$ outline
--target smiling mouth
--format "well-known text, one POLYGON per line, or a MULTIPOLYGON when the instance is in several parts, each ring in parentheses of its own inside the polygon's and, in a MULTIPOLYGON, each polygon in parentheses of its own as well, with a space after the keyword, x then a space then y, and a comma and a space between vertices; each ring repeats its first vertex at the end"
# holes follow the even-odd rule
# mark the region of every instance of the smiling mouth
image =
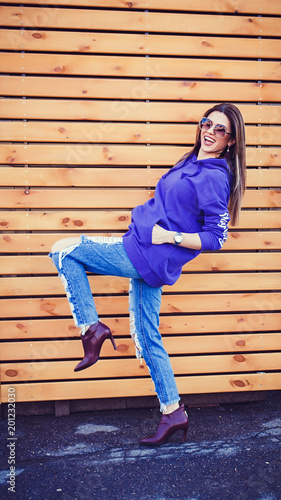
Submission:
POLYGON ((204 136, 204 143, 207 145, 211 145, 215 143, 216 141, 210 137, 208 136, 204 136))

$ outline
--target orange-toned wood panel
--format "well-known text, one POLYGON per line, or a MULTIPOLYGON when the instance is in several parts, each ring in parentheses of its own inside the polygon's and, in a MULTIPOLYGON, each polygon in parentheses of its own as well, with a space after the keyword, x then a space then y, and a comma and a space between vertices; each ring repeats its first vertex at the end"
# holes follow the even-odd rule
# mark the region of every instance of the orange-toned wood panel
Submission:
MULTIPOLYGON (((150 378, 133 378, 129 379, 119 379, 117 383, 112 384, 112 380, 98 380, 62 382, 50 382, 31 384, 12 384, 17 396, 16 401, 32 401, 65 400, 90 398, 94 398, 150 396, 154 393, 153 384, 150 378)), ((181 394, 191 394, 221 392, 245 392, 259 390, 274 390, 281 389, 281 382, 280 373, 244 374, 243 374, 176 377, 178 389, 181 394)), ((4 403, 8 401, 8 392, 10 385, 2 385, 2 400, 4 403)))
MULTIPOLYGON (((163 174, 167 172, 167 169, 153 168, 138 168, 140 169, 127 168, 125 177, 123 168, 97 168, 93 167, 87 168, 80 167, 80 168, 73 167, 69 168, 59 167, 33 167, 1 166, 1 182, 2 186, 17 186, 80 187, 144 187, 153 188, 163 174)), ((281 183, 281 169, 276 168, 273 170, 265 168, 249 168, 247 172, 247 187, 279 187, 281 183)))
MULTIPOLYGON (((172 292, 172 290, 167 289, 163 296, 163 311, 172 314, 180 312, 193 313, 207 313, 220 312, 222 313, 240 311, 240 315, 244 311, 271 311, 280 310, 281 297, 281 293, 263 292, 229 293, 220 293, 218 301, 218 295, 210 293, 198 294, 189 294, 187 302, 186 294, 166 295, 172 292)), ((42 317, 55 319, 64 316, 71 316, 69 305, 66 298, 51 297, 45 298, 35 298, 31 297, 27 299, 15 298, 1 299, 0 303, 2 318, 22 318, 24 324, 24 318, 37 318, 42 317)), ((111 314, 126 314, 128 311, 128 297, 121 298, 116 296, 106 297, 101 297, 97 296, 95 300, 99 313, 102 317, 111 314)), ((110 318, 105 319, 114 334, 116 330, 126 331, 129 336, 129 325, 127 320, 125 328, 121 318, 114 320, 110 318)), ((238 327, 236 323, 232 326, 239 331, 244 331, 245 326, 242 320, 238 327)), ((173 332, 173 328, 178 328, 171 323, 170 325, 166 319, 164 325, 168 325, 167 333, 173 332)), ((24 326, 20 319, 17 322, 19 333, 24 326)), ((251 331, 258 328, 257 324, 254 321, 250 326, 251 331)), ((180 325, 180 332, 184 328, 183 324, 180 325)), ((202 333, 201 328, 198 333, 202 333)))
MULTIPOLYGON (((99 143, 104 142, 113 143, 129 143, 188 144, 193 145, 196 133, 196 125, 182 124, 155 124, 108 122, 94 122, 90 123, 72 122, 54 122, 36 121, 28 122, 14 121, 12 122, 0 122, 0 136, 2 141, 43 142, 60 142, 99 143)), ((246 129, 246 143, 249 145, 279 145, 281 127, 258 126, 248 126, 246 129)))
MULTIPOLYGON (((281 353, 258 353, 260 354, 237 355, 208 355, 200 357, 196 356, 181 356, 175 357, 171 356, 171 362, 175 375, 202 374, 208 365, 208 374, 215 373, 237 372, 246 371, 251 372, 265 370, 274 370, 279 369, 281 360, 281 353)), ((74 378, 73 369, 75 361, 45 362, 42 363, 38 362, 34 363, 5 363, 1 365, 1 378, 2 382, 13 382, 49 380, 62 380, 74 378)), ((100 360, 98 368, 96 365, 88 370, 87 378, 100 379, 111 378, 149 376, 148 368, 134 359, 124 359, 121 365, 119 360, 100 360)), ((85 374, 81 373, 75 376, 75 380, 85 378, 85 374)))
MULTIPOLYGON (((134 208, 134 206, 142 204, 152 198, 154 194, 154 190, 140 189, 128 189, 124 190, 104 189, 100 188, 94 189, 76 189, 74 194, 72 190, 58 189, 36 189, 31 188, 22 190, 6 189, 1 191, 0 208, 48 208, 75 209, 79 208, 86 209, 94 208, 103 209, 121 209, 134 208)), ((263 189, 260 190, 253 189, 246 191, 242 204, 242 208, 278 208, 281 204, 281 193, 279 189, 275 190, 263 189)))
POLYGON ((81 189, 76 188, 75 195, 72 190, 38 190, 33 189, 23 190, 5 190, 1 195, 0 207, 13 208, 39 208, 43 207, 48 208, 82 208, 86 209, 95 208, 132 208, 137 205, 142 204, 153 197, 154 191, 149 191, 145 189, 141 190, 137 189, 116 190, 99 188, 95 190, 81 189))
MULTIPOLYGON (((202 103, 184 102, 156 102, 150 100, 146 102, 126 101, 75 100, 59 99, 5 98, 0 100, 1 118, 30 120, 31 119, 49 120, 110 121, 136 122, 141 121, 151 123, 155 121, 159 122, 198 123, 205 111, 213 106, 211 102, 202 103)), ((269 106, 260 104, 239 104, 238 106, 243 116, 244 122, 257 125, 252 125, 252 129, 262 124, 277 125, 281 123, 281 111, 280 106, 273 103, 269 106)), ((197 83, 206 85, 206 91, 213 85, 213 96, 223 91, 221 82, 211 82, 207 84, 203 82, 197 83)), ((281 85, 273 84, 281 94, 281 85)), ((1 89, 4 77, 0 78, 0 90, 1 89)), ((251 90, 252 84, 246 84, 251 90)), ((46 80, 42 79, 42 82, 38 81, 38 85, 46 80)), ((50 80, 50 87, 53 80, 50 80)), ((255 89, 260 88, 255 85, 255 89)), ((247 129, 251 130, 248 125, 247 129)))
MULTIPOLYGON (((180 80, 146 80, 145 78, 137 80, 131 79, 79 78, 80 79, 70 77, 64 78, 56 76, 56 78, 44 76, 6 76, 0 75, 0 89, 2 95, 14 95, 48 97, 75 97, 87 99, 94 98, 129 99, 133 101, 139 99, 162 100, 180 100, 179 104, 174 102, 175 110, 181 109, 188 111, 184 102, 194 100, 209 101, 216 97, 216 101, 258 101, 261 105, 261 101, 280 102, 280 83, 238 82, 231 82, 180 80)), ((256 121, 262 123, 264 115, 270 117, 265 122, 274 123, 274 114, 280 121, 280 115, 277 108, 268 110, 266 106, 255 106, 256 112, 256 121)), ((123 120, 135 107, 137 108, 137 102, 116 103, 123 120)), ((191 116, 194 109, 201 110, 196 120, 200 119, 202 112, 212 106, 199 103, 191 102, 188 106, 191 116)), ((165 106, 165 103, 158 103, 158 106, 165 106)), ((75 104, 73 100, 73 105, 75 110, 75 104)))
MULTIPOLYGON (((154 191, 145 189, 141 190, 133 189, 120 190, 106 189, 75 189, 75 197, 72 190, 62 190, 58 189, 54 190, 31 189, 22 190, 8 189, 1 191, 0 208, 48 208, 75 209, 79 208, 86 209, 94 208, 103 209, 127 209, 144 203, 153 197, 154 191)), ((246 191, 242 204, 242 208, 278 208, 281 204, 281 194, 280 190, 254 190, 246 191)))
MULTIPOLYGON (((236 273, 218 273, 182 274, 178 281, 168 290, 174 292, 209 292, 237 291, 258 290, 263 291, 280 289, 280 272, 264 272, 260 273, 256 272, 242 273, 236 273)), ((62 284, 59 278, 46 276, 48 277, 32 277, 2 278, 2 284, 0 292, 0 296, 14 296, 18 297, 22 296, 37 295, 46 296, 64 294, 65 292, 62 284)), ((93 294, 120 294, 128 292, 128 280, 124 278, 119 278, 111 276, 98 276, 89 276, 90 285, 93 294)))
MULTIPOLYGON (((29 231, 33 230, 44 231, 54 230, 58 231, 65 230, 69 231, 73 230, 81 232, 86 231, 126 231, 130 222, 131 213, 123 210, 117 211, 111 210, 103 211, 99 210, 95 211, 82 211, 64 210, 62 211, 23 211, 2 211, 0 215, 0 228, 5 231, 16 230, 29 231)), ((235 228, 244 229, 279 229, 281 224, 279 211, 262 211, 248 210, 242 212, 239 223, 235 228)))
MULTIPOLYGON (((173 166, 186 152, 186 147, 161 145, 157 146, 153 145, 113 145, 109 144, 103 145, 92 145, 90 144, 82 145, 71 144, 67 146, 55 144, 32 144, 28 145, 18 144, 12 145, 0 144, 0 163, 6 164, 10 164, 59 165, 116 165, 127 166, 150 165, 173 166)), ((266 166, 270 167, 281 166, 281 157, 280 148, 263 148, 247 147, 247 166, 266 166)))
MULTIPOLYGON (((267 344, 272 345, 272 349, 280 349, 280 339, 277 334, 265 334, 261 335, 247 335, 211 336, 192 337, 186 336, 181 337, 180 344, 176 338, 170 337, 163 337, 163 343, 169 354, 174 354, 181 355, 187 353, 207 353, 218 352, 223 353, 232 350, 235 352, 241 352, 239 345, 242 339, 248 339, 248 349, 259 351, 268 350, 267 344)), ((78 359, 82 357, 83 353, 82 343, 78 340, 70 339, 71 340, 36 341, 28 342, 24 341, 19 344, 8 342, 3 342, 1 352, 1 361, 11 360, 16 361, 21 360, 26 361, 43 359, 45 361, 51 359, 78 359)), ((112 349, 110 342, 105 342, 100 358, 109 357, 113 359, 120 358, 127 358, 135 355, 135 348, 131 338, 117 338, 116 344, 117 350, 112 349)), ((240 372, 244 369, 241 361, 241 367, 240 372)), ((280 360, 281 352, 276 359, 280 360)), ((73 373, 70 378, 76 379, 73 373)), ((140 364, 138 360, 134 360, 136 364, 140 364)), ((204 359, 202 356, 198 364, 204 359)), ((204 370, 208 373, 208 368, 204 370)), ((219 370, 219 363, 218 361, 218 372, 219 370)), ((188 367, 185 372, 188 373, 188 367)), ((231 371, 229 368, 225 371, 231 371)))
POLYGON ((167 32, 191 34, 195 33, 256 36, 278 36, 280 32, 279 20, 274 17, 244 16, 226 16, 218 14, 213 15, 203 14, 145 12, 132 12, 108 10, 105 15, 104 11, 83 9, 61 9, 50 8, 43 10, 36 7, 11 7, 1 6, 0 11, 0 22, 2 26, 48 28, 79 29, 117 31, 127 31, 129 25, 130 31, 153 32, 167 32))
MULTIPOLYGON (((269 14, 281 14, 281 8, 279 0, 268 0, 265 2, 262 0, 248 0, 243 2, 236 0, 209 0, 207 5, 204 1, 196 4, 196 10, 199 12, 222 12, 239 14, 244 13, 269 14)), ((136 9, 156 10, 160 9, 169 11, 171 4, 170 0, 135 0, 131 2, 127 2, 123 0, 56 0, 55 5, 80 6, 92 7, 115 8, 125 8, 129 10, 136 9)), ((194 0, 173 0, 173 10, 184 11, 194 11, 194 0)), ((28 4, 45 5, 49 5, 49 0, 29 0, 28 4)), ((9 4, 21 4, 22 0, 10 0, 9 4)))
MULTIPOLYGON (((189 272, 220 271, 236 271, 269 270, 281 270, 281 253, 277 252, 270 252, 270 259, 267 253, 229 253, 203 253, 193 260, 184 266, 184 270, 189 272)), ((8 256, 0 257, 0 274, 6 275, 19 274, 57 274, 56 269, 52 264, 50 259, 45 256, 8 256)))
POLYGON ((231 57, 254 58, 259 54, 260 58, 267 58, 272 59, 280 57, 281 47, 281 40, 271 39, 245 38, 224 38, 223 43, 221 37, 209 36, 188 36, 137 34, 105 33, 93 32, 89 33, 81 32, 66 32, 34 30, 9 30, 3 29, 0 33, 0 49, 5 50, 17 50, 26 51, 88 53, 103 54, 107 53, 155 55, 169 55, 209 57, 231 57))
POLYGON ((77 75, 125 77, 141 77, 145 74, 147 78, 195 78, 204 79, 263 80, 280 81, 281 73, 279 61, 259 61, 207 59, 185 59, 183 64, 182 58, 140 57, 85 55, 16 53, 2 52, 0 62, 0 71, 5 72, 30 74, 35 73, 59 75, 77 75))
MULTIPOLYGON (((76 232, 52 233, 13 234, 4 232, 0 237, 0 251, 6 254, 13 253, 28 253, 32 252, 39 253, 44 253, 49 252, 53 244, 59 239, 72 236, 77 234, 76 232)), ((281 250, 281 236, 280 232, 272 231, 267 230, 263 232, 257 231, 244 231, 240 232, 230 229, 227 240, 224 244, 222 252, 232 250, 232 251, 243 250, 281 250)), ((96 235, 111 235, 120 236, 120 233, 99 233, 96 235)))
MULTIPOLYGON (((216 336, 212 336, 213 348, 214 353, 218 349, 226 348, 225 339, 230 332, 238 334, 235 338, 231 335, 229 339, 231 343, 231 349, 236 351, 273 350, 280 346, 281 338, 278 334, 267 333, 280 330, 281 314, 274 311, 262 313, 249 313, 241 312, 237 314, 199 314, 194 315, 190 314, 186 315, 186 304, 183 300, 184 296, 180 296, 179 307, 177 311, 173 310, 172 305, 176 300, 176 296, 164 294, 161 306, 160 325, 161 334, 177 336, 179 331, 182 334, 192 334, 198 339, 202 336, 213 332, 216 336), (225 334, 224 342, 219 341, 221 332, 225 334), (256 334, 247 334, 247 332, 259 332, 256 334), (259 336, 261 332, 266 333, 261 337, 259 336)), ((45 318, 28 320, 2 320, 0 327, 0 339, 5 340, 28 339, 29 341, 36 339, 79 338, 79 328, 75 327, 72 319, 58 319, 54 317, 49 320, 45 318)), ((108 317, 104 319, 116 337, 129 335, 128 302, 128 297, 112 297, 111 306, 114 313, 119 315, 118 320, 108 317)), ((190 340, 191 346, 188 352, 200 352, 199 340, 190 340)), ((33 299, 34 303, 39 300, 33 299)), ((277 302, 275 308, 279 307, 277 302)), ((18 300, 22 302, 23 298, 18 300)))

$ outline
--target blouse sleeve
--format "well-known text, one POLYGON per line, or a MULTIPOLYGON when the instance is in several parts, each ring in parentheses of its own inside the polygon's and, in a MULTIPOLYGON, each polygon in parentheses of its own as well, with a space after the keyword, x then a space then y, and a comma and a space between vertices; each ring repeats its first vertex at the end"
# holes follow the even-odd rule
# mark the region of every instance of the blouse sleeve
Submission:
POLYGON ((200 186, 197 193, 199 208, 203 216, 204 220, 202 231, 198 233, 202 243, 202 250, 212 251, 221 249, 227 238, 229 217, 228 207, 230 192, 230 187, 227 174, 220 173, 216 176, 214 171, 212 175, 208 175, 204 180, 204 184, 200 186))

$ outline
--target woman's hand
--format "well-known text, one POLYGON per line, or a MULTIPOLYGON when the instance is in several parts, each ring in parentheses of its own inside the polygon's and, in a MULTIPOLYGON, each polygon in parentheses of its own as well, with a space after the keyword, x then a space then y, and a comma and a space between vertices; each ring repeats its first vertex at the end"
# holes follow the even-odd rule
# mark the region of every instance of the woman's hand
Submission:
POLYGON ((152 234, 152 244, 160 245, 166 243, 173 243, 173 239, 171 235, 171 231, 166 230, 157 224, 153 227, 152 234))

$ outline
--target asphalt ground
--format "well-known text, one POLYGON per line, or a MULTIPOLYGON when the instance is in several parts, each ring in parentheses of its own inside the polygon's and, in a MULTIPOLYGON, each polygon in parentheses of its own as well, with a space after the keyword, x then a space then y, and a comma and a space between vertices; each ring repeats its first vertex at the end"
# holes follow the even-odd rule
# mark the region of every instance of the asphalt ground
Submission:
POLYGON ((209 407, 193 407, 188 409, 190 425, 186 443, 181 445, 182 432, 175 433, 166 444, 159 447, 144 447, 139 444, 139 439, 154 432, 160 416, 156 409, 138 409, 82 412, 59 418, 52 415, 16 416, 16 432, 13 438, 8 434, 8 418, 3 418, 0 423, 2 449, 0 467, 0 498, 4 500, 12 498, 22 500, 38 499, 53 500, 108 499, 115 500, 168 500, 173 499, 196 500, 281 500, 281 466, 280 455, 281 427, 281 391, 268 392, 266 401, 228 404, 209 407), (11 469, 15 459, 15 470, 11 469))

